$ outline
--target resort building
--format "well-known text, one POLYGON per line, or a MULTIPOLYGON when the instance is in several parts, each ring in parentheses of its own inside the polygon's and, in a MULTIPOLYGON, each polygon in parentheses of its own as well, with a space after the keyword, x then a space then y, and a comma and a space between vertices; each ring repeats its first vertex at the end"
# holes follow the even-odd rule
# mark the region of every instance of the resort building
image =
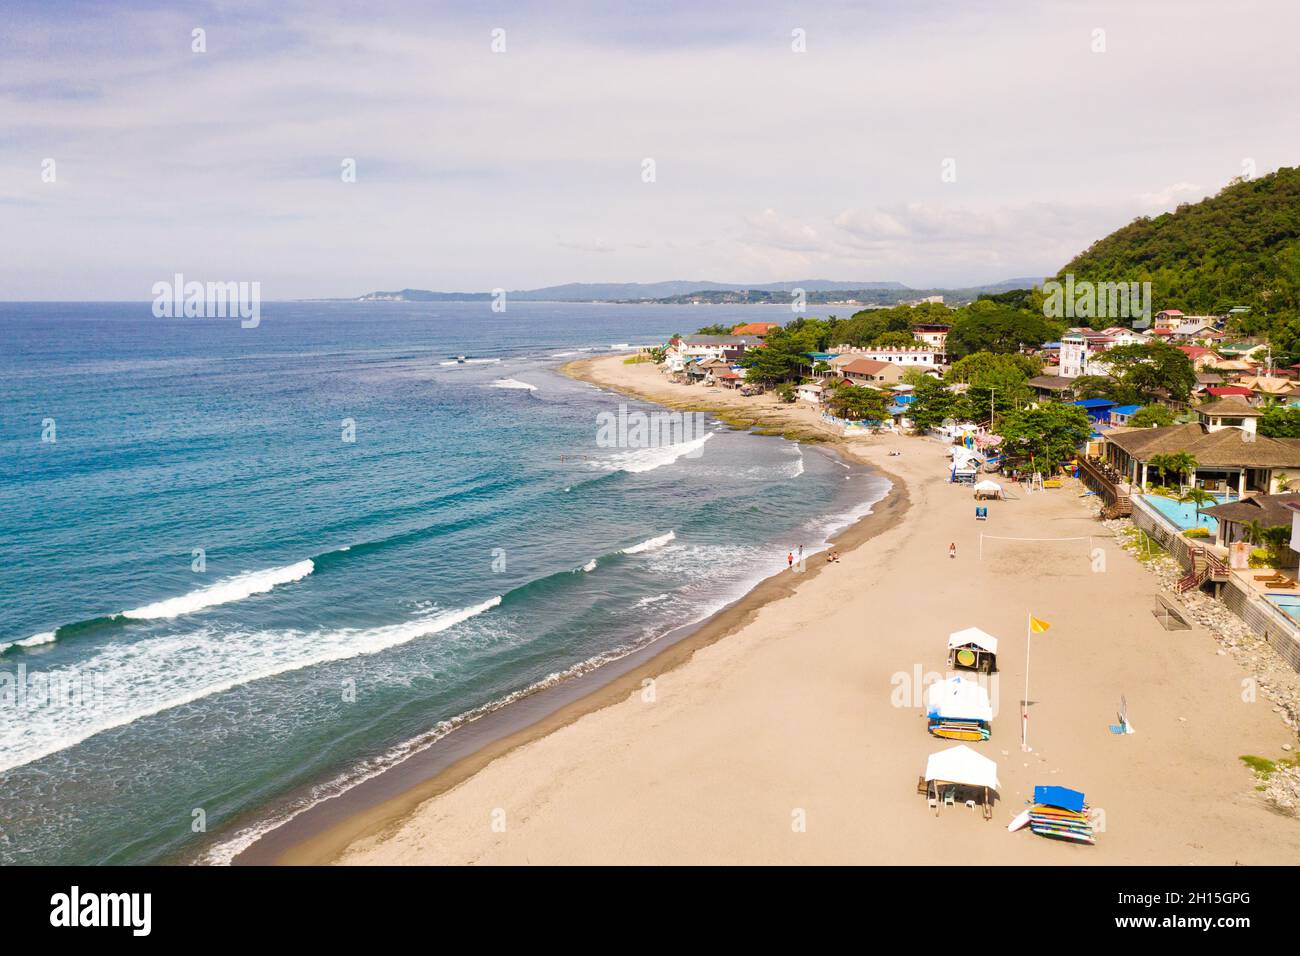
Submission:
POLYGON ((1294 530, 1296 513, 1291 506, 1300 506, 1300 493, 1281 493, 1268 495, 1259 495, 1210 507, 1200 509, 1199 514, 1215 519, 1217 525, 1215 543, 1218 547, 1226 547, 1237 541, 1249 541, 1252 524, 1257 523, 1262 528, 1285 526, 1294 530))
POLYGON ((861 347, 839 346, 834 347, 830 350, 837 355, 845 355, 904 366, 914 366, 931 369, 941 364, 939 352, 932 348, 919 345, 915 347, 861 347))
POLYGON ((1158 476, 1150 461, 1157 457, 1187 453, 1197 463, 1190 483, 1207 491, 1244 497, 1248 494, 1273 494, 1300 469, 1300 439, 1276 439, 1257 435, 1256 424, 1262 412, 1235 399, 1225 399, 1197 408, 1198 422, 1155 428, 1112 429, 1102 435, 1101 464, 1109 481, 1127 484, 1124 494, 1137 493, 1158 476))
POLYGON ((1153 325, 1153 330, 1171 331, 1183 324, 1185 317, 1182 311, 1174 309, 1163 310, 1155 314, 1153 325))

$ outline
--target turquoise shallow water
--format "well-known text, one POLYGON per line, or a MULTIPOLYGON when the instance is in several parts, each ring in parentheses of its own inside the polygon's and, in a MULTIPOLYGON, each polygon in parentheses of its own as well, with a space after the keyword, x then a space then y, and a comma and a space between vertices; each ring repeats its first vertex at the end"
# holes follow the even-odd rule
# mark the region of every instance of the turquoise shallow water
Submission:
POLYGON ((815 546, 884 493, 885 482, 814 449, 706 424, 690 448, 612 448, 597 443, 601 413, 656 410, 557 375, 561 362, 721 321, 784 319, 782 310, 520 304, 499 315, 483 304, 307 303, 265 305, 258 329, 214 319, 159 320, 143 304, 0 304, 0 705, 0 862, 92 863, 226 857, 256 832, 360 780, 461 725, 464 716, 616 658, 716 609, 782 566, 787 548, 815 546))

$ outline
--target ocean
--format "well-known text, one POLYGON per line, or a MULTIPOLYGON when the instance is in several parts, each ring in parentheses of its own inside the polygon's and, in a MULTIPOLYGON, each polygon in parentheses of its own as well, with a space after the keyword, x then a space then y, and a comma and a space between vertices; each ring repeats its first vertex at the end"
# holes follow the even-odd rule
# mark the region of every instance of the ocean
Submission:
POLYGON ((0 863, 227 862, 258 835, 443 739, 472 719, 627 655, 720 609, 781 568, 791 547, 812 552, 883 496, 888 482, 817 447, 730 429, 707 415, 686 441, 654 447, 612 446, 600 429, 614 416, 663 411, 558 374, 564 361, 655 343, 705 324, 786 318, 786 309, 515 303, 495 314, 486 303, 265 303, 256 329, 228 319, 152 317, 149 303, 0 303, 0 863))

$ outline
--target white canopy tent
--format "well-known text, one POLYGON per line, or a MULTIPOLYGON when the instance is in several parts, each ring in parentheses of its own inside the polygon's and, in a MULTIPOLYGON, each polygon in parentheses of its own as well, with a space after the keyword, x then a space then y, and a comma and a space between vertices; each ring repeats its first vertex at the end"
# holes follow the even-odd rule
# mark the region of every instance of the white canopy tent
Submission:
POLYGON ((955 649, 973 644, 991 653, 997 654, 998 639, 976 627, 970 627, 950 634, 948 640, 948 646, 950 650, 955 649))
POLYGON ((933 683, 927 690, 927 717, 952 720, 976 720, 990 723, 993 716, 988 694, 986 689, 974 681, 957 676, 933 683))
POLYGON ((950 634, 948 640, 948 667, 963 667, 990 673, 996 670, 996 659, 998 640, 977 627, 970 627, 950 634))
POLYGON ((1003 490, 1001 485, 994 481, 986 479, 975 484, 973 490, 976 497, 995 497, 999 499, 1003 497, 1003 490))
MULTIPOLYGON (((954 805, 958 786, 983 791, 983 815, 986 820, 992 819, 992 800, 990 794, 1000 790, 996 762, 979 754, 963 743, 930 755, 927 760, 923 783, 929 804, 938 815, 942 804, 954 805)), ((968 807, 975 807, 975 800, 967 800, 968 807)))
POLYGON ((983 756, 964 744, 960 744, 930 755, 927 760, 925 781, 987 788, 996 791, 1000 789, 996 762, 983 756))

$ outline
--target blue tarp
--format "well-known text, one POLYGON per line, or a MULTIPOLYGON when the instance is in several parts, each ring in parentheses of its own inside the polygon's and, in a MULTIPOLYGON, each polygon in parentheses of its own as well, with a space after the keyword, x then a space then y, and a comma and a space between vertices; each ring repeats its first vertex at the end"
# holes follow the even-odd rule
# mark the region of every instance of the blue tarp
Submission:
POLYGON ((1113 414, 1124 416, 1129 416, 1135 413, 1141 406, 1139 405, 1122 405, 1111 410, 1113 414))
POLYGON ((1085 795, 1081 792, 1058 786, 1034 786, 1034 803, 1057 807, 1075 812, 1082 812, 1085 801, 1085 795))
POLYGON ((906 405, 910 404, 916 400, 918 396, 912 395, 900 395, 895 398, 895 403, 901 405, 906 405))

